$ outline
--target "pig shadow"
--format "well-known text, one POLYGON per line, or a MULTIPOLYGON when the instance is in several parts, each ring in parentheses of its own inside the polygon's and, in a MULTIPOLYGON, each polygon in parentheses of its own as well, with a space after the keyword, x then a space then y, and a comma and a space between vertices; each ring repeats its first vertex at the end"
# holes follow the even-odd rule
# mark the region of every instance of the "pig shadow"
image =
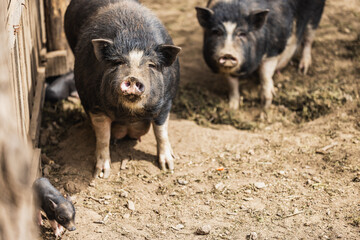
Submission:
MULTIPOLYGON (((59 164, 62 166, 60 171, 57 173, 58 177, 62 179, 66 178, 80 185, 76 186, 81 190, 85 188, 94 179, 93 174, 96 162, 95 152, 96 144, 95 134, 88 120, 84 121, 69 128, 62 141, 59 143, 58 148, 51 157, 59 164)), ((125 159, 133 161, 142 160, 150 162, 160 170, 157 159, 157 156, 152 154, 135 148, 138 144, 146 144, 130 138, 124 138, 120 140, 111 140, 110 145, 111 169, 111 176, 116 174, 121 171, 117 163, 115 168, 115 163, 121 162, 125 159)), ((155 145, 155 153, 156 151, 156 143, 155 145)))

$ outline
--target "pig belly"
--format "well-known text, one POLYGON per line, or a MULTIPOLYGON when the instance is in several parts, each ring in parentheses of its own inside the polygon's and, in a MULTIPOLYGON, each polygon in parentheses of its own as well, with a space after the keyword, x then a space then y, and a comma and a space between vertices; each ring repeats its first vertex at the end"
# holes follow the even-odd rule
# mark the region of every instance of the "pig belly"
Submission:
POLYGON ((150 127, 150 121, 138 121, 140 122, 128 123, 126 124, 115 122, 112 124, 112 128, 111 133, 113 138, 117 139, 121 139, 127 136, 134 139, 140 139, 140 137, 144 135, 149 131, 150 127))

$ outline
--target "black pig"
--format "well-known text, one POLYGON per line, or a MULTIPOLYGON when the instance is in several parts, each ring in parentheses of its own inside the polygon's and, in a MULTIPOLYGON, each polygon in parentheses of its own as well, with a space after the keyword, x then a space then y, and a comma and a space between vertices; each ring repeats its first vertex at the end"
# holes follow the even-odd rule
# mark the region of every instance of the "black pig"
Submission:
POLYGON ((273 98, 274 88, 272 77, 275 71, 286 66, 299 46, 303 45, 302 56, 299 67, 302 72, 306 74, 311 63, 311 47, 325 4, 325 0, 209 0, 207 8, 197 7, 197 18, 204 31, 204 39, 203 52, 206 63, 214 72, 224 74, 230 84, 229 100, 230 108, 238 110, 240 97, 239 90, 239 78, 246 77, 257 72, 260 78, 261 88, 261 99, 265 109, 270 106, 273 98))
MULTIPOLYGON (((65 199, 62 195, 49 181, 47 178, 39 178, 34 182, 33 187, 35 198, 37 204, 45 213, 56 236, 59 237, 63 231, 63 226, 70 231, 76 230, 75 225, 75 209, 73 204, 69 195, 65 199)), ((40 210, 38 213, 38 220, 40 225, 42 225, 42 220, 40 210)))
POLYGON ((177 58, 180 48, 173 45, 171 38, 162 24, 150 11, 136 1, 114 0, 105 1, 101 0, 72 0, 65 14, 65 30, 68 41, 75 56, 75 66, 74 70, 76 86, 83 106, 90 117, 96 137, 96 167, 93 175, 107 178, 110 173, 110 159, 109 146, 111 134, 111 127, 113 137, 122 138, 126 136, 137 139, 148 132, 151 122, 156 136, 159 162, 162 169, 166 169, 166 163, 170 171, 174 169, 173 157, 167 131, 169 112, 179 84, 179 64, 177 58))
POLYGON ((55 102, 68 98, 69 96, 78 97, 78 94, 75 85, 74 75, 73 71, 63 75, 59 77, 52 82, 46 87, 45 98, 46 101, 55 102))

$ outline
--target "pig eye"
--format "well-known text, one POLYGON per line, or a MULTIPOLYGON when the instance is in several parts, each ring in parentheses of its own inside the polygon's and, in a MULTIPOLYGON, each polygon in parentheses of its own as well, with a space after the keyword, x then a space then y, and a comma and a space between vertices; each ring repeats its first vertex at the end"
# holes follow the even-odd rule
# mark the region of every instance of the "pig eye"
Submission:
POLYGON ((154 68, 155 70, 156 66, 154 63, 150 63, 148 64, 149 68, 154 68))
POLYGON ((211 31, 212 35, 218 36, 222 36, 223 34, 223 32, 219 29, 212 29, 211 31))
POLYGON ((65 220, 65 218, 61 216, 59 216, 58 219, 60 222, 64 222, 65 220))
POLYGON ((113 62, 117 65, 124 65, 125 63, 126 62, 120 59, 117 60, 116 60, 113 62))
POLYGON ((246 37, 247 35, 247 33, 246 32, 242 32, 240 31, 236 33, 236 36, 239 37, 246 37))

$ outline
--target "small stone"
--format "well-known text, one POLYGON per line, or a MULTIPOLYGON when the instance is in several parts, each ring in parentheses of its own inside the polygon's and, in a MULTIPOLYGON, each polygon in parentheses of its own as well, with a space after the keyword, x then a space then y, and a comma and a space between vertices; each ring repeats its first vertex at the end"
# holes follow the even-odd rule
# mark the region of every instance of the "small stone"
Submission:
POLYGON ((248 198, 243 198, 244 201, 250 201, 254 200, 254 198, 250 197, 248 198))
POLYGON ((307 185, 312 185, 314 182, 310 179, 309 178, 306 182, 307 185))
POLYGON ((105 195, 103 198, 106 200, 109 200, 113 197, 110 195, 105 195))
POLYGON ((266 187, 266 184, 263 182, 258 182, 254 183, 254 186, 258 189, 262 189, 266 187))
POLYGON ((122 189, 120 191, 120 197, 127 198, 128 196, 128 192, 122 189))
POLYGON ((127 213, 123 215, 124 220, 125 219, 129 219, 130 218, 130 214, 128 213, 127 213))
POLYGON ((225 185, 221 182, 219 184, 218 182, 215 186, 215 189, 219 191, 223 191, 225 189, 225 185))
POLYGON ((172 192, 168 195, 171 196, 176 196, 178 194, 176 192, 172 192))
POLYGON ((244 191, 245 193, 250 194, 253 192, 249 189, 248 189, 244 191))
POLYGON ((293 214, 299 214, 300 212, 296 207, 293 212, 293 214))
POLYGON ((349 28, 344 28, 343 31, 348 34, 352 32, 351 31, 349 28))
POLYGON ((44 177, 45 176, 49 176, 50 175, 51 167, 50 165, 46 165, 43 170, 44 177))
POLYGON ((109 205, 110 204, 109 201, 104 201, 103 204, 105 205, 109 205))
POLYGON ((248 150, 248 152, 249 155, 254 155, 255 153, 256 152, 252 149, 248 150))
POLYGON ((200 235, 206 235, 210 234, 211 228, 211 226, 209 225, 205 225, 200 227, 196 230, 195 234, 200 235))
POLYGON ((56 163, 52 164, 52 167, 54 170, 58 170, 62 167, 58 164, 54 164, 56 163))
POLYGON ((181 178, 177 180, 178 184, 183 185, 187 185, 188 183, 189 182, 184 179, 181 179, 181 178))
POLYGON ((80 192, 80 190, 74 182, 70 181, 65 184, 64 189, 68 192, 72 194, 80 192))
POLYGON ((285 171, 279 171, 279 175, 285 176, 283 175, 285 175, 285 171))
POLYGON ((94 187, 96 186, 95 181, 91 181, 89 184, 89 186, 94 187))
POLYGON ((331 214, 331 213, 330 209, 327 209, 326 213, 329 217, 331 214))
POLYGON ((313 177, 312 180, 316 183, 320 183, 321 181, 319 178, 315 177, 313 177))
POLYGON ((127 205, 128 209, 132 211, 135 211, 135 205, 133 201, 129 200, 128 199, 127 205))
POLYGON ((352 181, 353 182, 360 182, 360 175, 359 175, 355 177, 354 177, 352 181))
POLYGON ((179 231, 184 228, 184 225, 182 224, 178 224, 174 227, 172 227, 173 229, 179 231))
POLYGON ((250 234, 246 236, 246 239, 249 240, 257 240, 258 238, 258 236, 256 232, 251 232, 250 234))

